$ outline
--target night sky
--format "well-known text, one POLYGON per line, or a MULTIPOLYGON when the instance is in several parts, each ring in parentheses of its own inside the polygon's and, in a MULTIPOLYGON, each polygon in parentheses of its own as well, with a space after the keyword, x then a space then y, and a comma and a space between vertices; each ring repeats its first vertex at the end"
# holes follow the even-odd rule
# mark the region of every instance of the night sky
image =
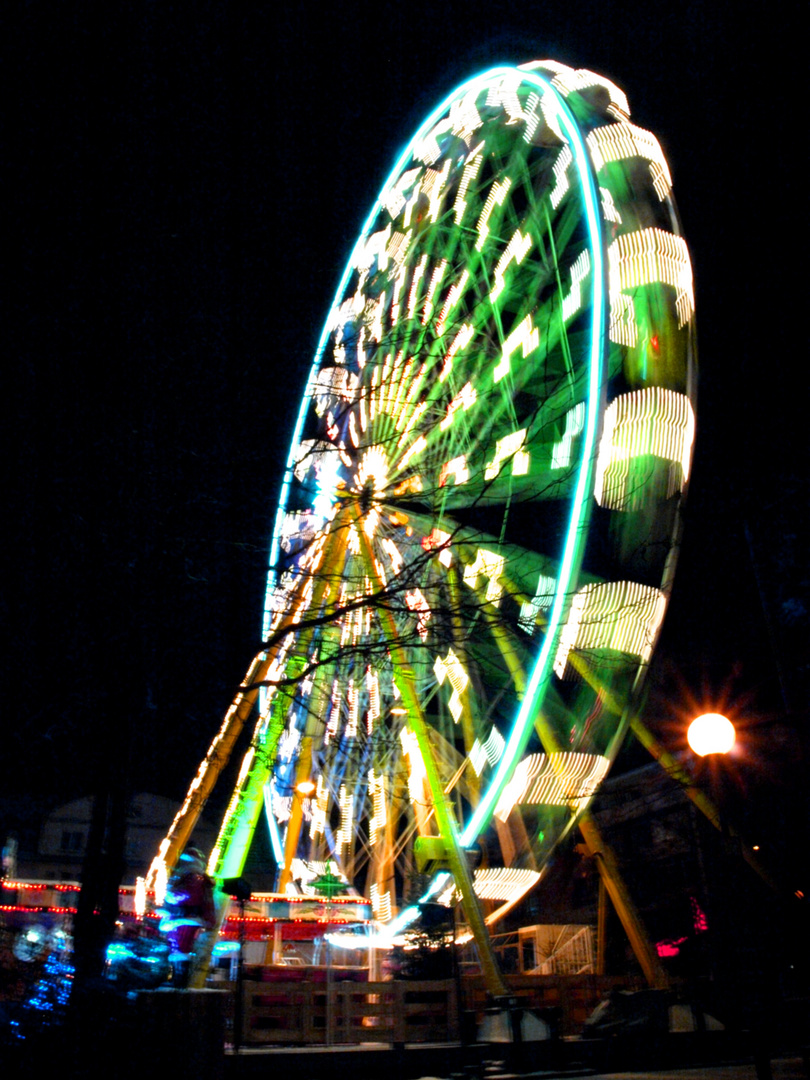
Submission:
POLYGON ((650 723, 670 739, 677 710, 725 695, 752 736, 738 766, 751 801, 776 828, 804 805, 792 794, 806 777, 808 593, 807 372, 801 251, 807 235, 798 30, 773 18, 774 4, 688 3, 418 3, 316 8, 307 2, 277 13, 257 3, 108 4, 102 21, 88 4, 19 5, 10 36, 7 113, 15 196, 9 203, 6 382, 4 580, 2 827, 92 789, 111 770, 133 788, 181 798, 258 643, 269 534, 291 432, 312 354, 349 249, 392 162, 429 109, 462 79, 494 63, 547 57, 609 75, 627 91, 635 122, 656 132, 666 152, 695 271, 700 365, 698 440, 681 565, 651 681, 650 723))

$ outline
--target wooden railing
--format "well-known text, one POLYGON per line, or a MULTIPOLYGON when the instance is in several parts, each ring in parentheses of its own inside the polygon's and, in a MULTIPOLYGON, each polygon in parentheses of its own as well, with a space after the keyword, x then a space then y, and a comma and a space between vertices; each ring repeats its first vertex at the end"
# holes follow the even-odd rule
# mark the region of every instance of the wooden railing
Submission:
MULTIPOLYGON (((586 1020, 596 1006, 612 989, 643 989, 647 984, 640 975, 636 980, 620 976, 599 976, 594 974, 560 975, 511 974, 506 977, 510 992, 522 1007, 547 1012, 559 1034, 565 1036, 579 1034, 586 1020)), ((463 1008, 481 1018, 488 1003, 487 989, 482 976, 466 976, 461 980, 463 1008)))
MULTIPOLYGON (((367 982, 283 981, 245 982, 242 1042, 248 1044, 331 1045, 367 1042, 404 1043, 456 1041, 460 1036, 459 1026, 462 1013, 473 1014, 479 1023, 490 1003, 482 976, 464 976, 460 979, 462 1000, 459 1007, 455 980, 367 982)), ((507 979, 511 993, 525 1009, 542 1010, 560 1036, 578 1034, 594 1007, 612 989, 634 989, 644 984, 623 978, 591 975, 569 976, 509 975, 507 979)))
POLYGON ((451 981, 399 981, 375 983, 342 982, 329 984, 314 982, 245 982, 244 987, 244 1012, 243 1041, 248 1044, 347 1044, 364 1042, 401 1043, 456 1041, 459 1037, 456 983, 451 981))

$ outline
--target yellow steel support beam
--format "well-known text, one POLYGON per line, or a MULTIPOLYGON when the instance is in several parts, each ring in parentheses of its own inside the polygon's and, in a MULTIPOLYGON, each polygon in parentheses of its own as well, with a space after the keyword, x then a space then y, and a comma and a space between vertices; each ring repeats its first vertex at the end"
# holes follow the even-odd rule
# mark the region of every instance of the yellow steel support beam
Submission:
POLYGON ((585 811, 579 816, 578 825, 591 854, 595 858, 600 875, 629 940, 634 953, 650 986, 665 989, 669 984, 668 977, 661 964, 657 954, 646 933, 643 924, 622 878, 613 852, 604 841, 590 811, 585 811))
MULTIPOLYGON (((462 608, 457 566, 453 565, 448 571, 452 617, 454 648, 465 670, 468 670, 465 633, 461 617, 462 608)), ((461 719, 466 754, 470 753, 478 733, 478 717, 475 709, 472 688, 468 687, 465 693, 461 719)))
MULTIPOLYGON (((579 814, 577 823, 591 853, 596 859, 600 875, 624 928, 637 959, 650 986, 666 986, 668 980, 622 877, 615 856, 602 837, 589 810, 579 814)), ((510 640, 507 632, 489 605, 483 605, 487 621, 520 695, 525 685, 525 676, 520 659, 510 640)), ((547 755, 559 753, 562 749, 555 732, 539 711, 535 718, 535 729, 547 755)))
POLYGON ((742 856, 766 884, 776 891, 780 891, 780 887, 756 856, 750 844, 745 842, 728 822, 721 819, 720 810, 705 792, 695 786, 693 779, 676 758, 666 750, 638 716, 632 716, 629 723, 630 729, 639 741, 670 776, 680 784, 688 797, 718 831, 726 830, 741 841, 740 848, 742 856))
POLYGON ((604 880, 601 873, 599 877, 598 895, 596 975, 606 975, 606 961, 608 898, 604 880))
MULTIPOLYGON (((303 798, 298 786, 312 779, 312 756, 314 739, 320 740, 324 729, 323 712, 328 708, 330 699, 330 685, 334 670, 334 657, 340 635, 339 625, 335 622, 324 628, 318 666, 314 675, 312 688, 309 698, 309 711, 296 764, 294 788, 285 839, 284 861, 278 884, 278 891, 283 893, 291 879, 291 864, 297 852, 303 820, 303 798)), ((303 658, 307 654, 313 633, 308 630, 297 644, 296 653, 303 658)), ((342 548, 337 556, 330 552, 329 564, 335 563, 342 567, 345 563, 346 548, 344 538, 342 548)), ((335 540, 335 545, 340 546, 340 541, 335 540)))
POLYGON ((298 789, 299 784, 309 779, 312 768, 312 738, 304 735, 296 764, 295 781, 285 839, 284 862, 279 879, 278 892, 285 893, 287 884, 291 881, 292 874, 291 870, 298 846, 303 818, 303 796, 298 789))
MULTIPOLYGON (((394 669, 394 677, 404 705, 408 712, 408 723, 415 737, 424 764, 440 835, 444 841, 449 866, 461 899, 463 909, 477 946, 488 991, 495 997, 506 997, 509 991, 499 968, 484 920, 483 913, 473 885, 473 877, 465 851, 461 845, 459 831, 450 799, 445 793, 435 760, 429 734, 429 728, 416 692, 415 675, 409 663, 406 651, 400 641, 399 634, 392 611, 382 602, 376 612, 388 644, 394 669)), ((379 591, 383 589, 359 512, 357 512, 357 528, 368 575, 379 591)))
MULTIPOLYGON (((302 621, 298 611, 306 587, 310 580, 302 577, 290 598, 291 610, 281 621, 273 633, 273 646, 255 657, 248 670, 241 686, 225 716, 222 726, 212 742, 182 805, 161 845, 147 875, 147 885, 152 887, 161 864, 165 864, 167 875, 171 873, 195 826, 210 794, 229 759, 238 738, 255 705, 259 690, 283 646, 287 633, 295 631, 302 621)), ((306 610, 316 610, 334 583, 335 574, 324 567, 313 585, 313 594, 306 610)), ((339 523, 337 517, 331 526, 333 532, 339 523)))

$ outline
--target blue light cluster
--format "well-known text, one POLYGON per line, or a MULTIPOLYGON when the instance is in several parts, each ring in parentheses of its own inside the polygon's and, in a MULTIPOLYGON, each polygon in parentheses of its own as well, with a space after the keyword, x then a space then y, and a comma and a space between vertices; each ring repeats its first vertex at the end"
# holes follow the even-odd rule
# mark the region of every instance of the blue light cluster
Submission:
POLYGON ((44 1028, 57 1026, 63 1022, 73 982, 74 968, 72 960, 57 951, 52 951, 46 956, 40 977, 36 981, 28 998, 23 1002, 20 1018, 12 1020, 10 1025, 12 1036, 20 1040, 33 1036, 44 1028))

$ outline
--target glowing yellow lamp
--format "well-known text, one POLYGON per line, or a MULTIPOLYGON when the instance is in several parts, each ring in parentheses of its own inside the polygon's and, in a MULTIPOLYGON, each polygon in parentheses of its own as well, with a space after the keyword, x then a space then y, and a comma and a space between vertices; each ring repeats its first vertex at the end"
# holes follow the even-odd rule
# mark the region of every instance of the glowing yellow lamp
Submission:
POLYGON ((725 754, 729 752, 734 744, 736 737, 734 726, 725 716, 715 713, 707 713, 698 717, 690 724, 687 734, 688 743, 694 752, 701 757, 711 754, 725 754))

